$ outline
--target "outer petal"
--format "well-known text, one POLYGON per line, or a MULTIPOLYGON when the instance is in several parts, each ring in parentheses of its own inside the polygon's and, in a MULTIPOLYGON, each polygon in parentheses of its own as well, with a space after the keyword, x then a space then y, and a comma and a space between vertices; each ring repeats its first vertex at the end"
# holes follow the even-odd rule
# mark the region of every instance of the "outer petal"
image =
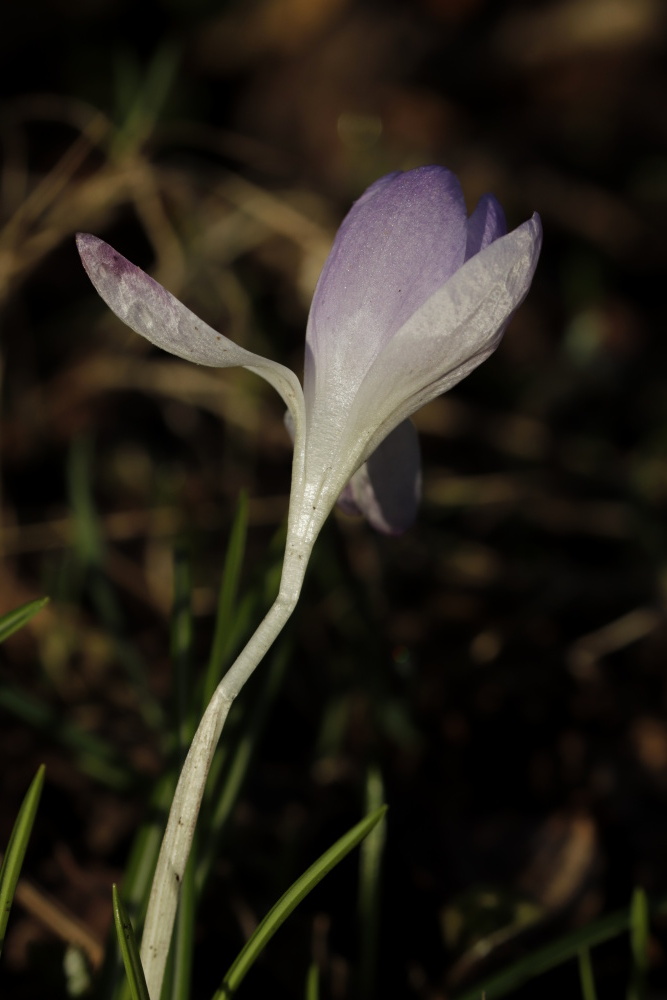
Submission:
POLYGON ((179 357, 204 365, 219 367, 243 366, 261 375, 279 392, 289 409, 297 426, 303 426, 303 396, 298 380, 292 371, 277 363, 245 350, 207 325, 159 284, 103 241, 89 234, 77 234, 77 244, 84 268, 97 291, 113 312, 132 329, 157 346, 179 357))
POLYGON ((406 321, 464 262, 467 237, 466 209, 459 182, 453 174, 441 167, 425 167, 380 179, 356 202, 342 224, 317 285, 308 322, 305 379, 306 409, 316 406, 343 415, 372 362, 406 321))
POLYGON ((387 534, 398 535, 407 530, 414 522, 421 496, 421 465, 418 435, 411 421, 405 420, 389 434, 356 472, 339 498, 339 505, 348 513, 363 514, 375 529, 387 534))
POLYGON ((468 374, 495 350, 511 316, 528 292, 541 249, 542 231, 539 215, 535 214, 531 219, 506 236, 495 241, 474 256, 419 309, 412 315, 379 356, 360 388, 348 418, 345 436, 340 439, 340 454, 360 448, 362 460, 373 451, 390 430, 424 404, 449 389, 468 374))

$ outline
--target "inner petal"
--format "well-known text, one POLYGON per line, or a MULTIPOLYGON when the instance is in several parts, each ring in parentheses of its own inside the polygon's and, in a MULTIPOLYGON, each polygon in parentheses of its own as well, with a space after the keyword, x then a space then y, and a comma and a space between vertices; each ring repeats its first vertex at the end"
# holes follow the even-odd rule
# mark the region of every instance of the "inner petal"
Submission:
POLYGON ((481 197, 467 224, 467 242, 465 258, 467 260, 482 250, 488 245, 507 233, 507 227, 504 213, 500 204, 492 194, 486 194, 481 197))
POLYGON ((337 394, 337 405, 331 408, 341 413, 341 396, 351 400, 374 359, 406 321, 465 262, 467 223, 464 199, 457 178, 444 168, 433 166, 391 175, 374 184, 354 205, 341 226, 318 283, 309 316, 304 387, 309 411, 314 400, 327 411, 330 394, 337 394))

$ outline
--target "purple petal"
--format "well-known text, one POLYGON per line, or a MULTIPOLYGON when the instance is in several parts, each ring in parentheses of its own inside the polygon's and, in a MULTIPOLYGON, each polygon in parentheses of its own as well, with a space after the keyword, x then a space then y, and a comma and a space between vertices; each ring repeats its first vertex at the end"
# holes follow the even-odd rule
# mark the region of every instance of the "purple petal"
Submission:
POLYGON ((363 203, 376 196, 382 188, 391 183, 404 172, 400 171, 394 171, 381 177, 372 183, 353 204, 351 211, 358 209, 363 203))
POLYGON ((388 176, 375 183, 354 205, 341 226, 318 283, 309 315, 305 383, 307 401, 320 393, 319 382, 344 390, 342 405, 353 393, 378 353, 404 323, 464 262, 467 236, 466 210, 460 184, 454 174, 436 165, 388 176))
POLYGON ((314 294, 312 311, 317 323, 311 334, 316 340, 320 332, 325 336, 345 326, 348 319, 354 320, 357 332, 368 338, 367 321, 371 322, 383 344, 422 303, 455 272, 464 261, 466 238, 466 209, 460 185, 455 175, 441 167, 430 166, 382 178, 368 189, 352 208, 341 225, 314 294))
POLYGON ((301 389, 295 374, 281 365, 245 350, 206 324, 151 277, 130 262, 105 242, 90 234, 76 234, 77 245, 83 265, 96 290, 112 311, 127 325, 155 345, 179 357, 204 365, 216 367, 244 366, 260 374, 275 387, 298 420, 303 406, 301 389))
POLYGON ((351 516, 357 515, 363 517, 363 512, 357 504, 355 500, 352 485, 352 479, 346 485, 336 501, 338 507, 345 513, 351 516))
POLYGON ((485 194, 479 201, 467 224, 467 242, 465 258, 466 260, 500 237, 507 233, 507 227, 504 213, 500 204, 493 195, 485 194))
POLYGON ((408 419, 397 426, 381 443, 354 475, 339 498, 338 504, 347 513, 362 513, 375 529, 387 534, 398 535, 407 530, 414 522, 421 494, 421 467, 418 435, 412 423, 408 419))

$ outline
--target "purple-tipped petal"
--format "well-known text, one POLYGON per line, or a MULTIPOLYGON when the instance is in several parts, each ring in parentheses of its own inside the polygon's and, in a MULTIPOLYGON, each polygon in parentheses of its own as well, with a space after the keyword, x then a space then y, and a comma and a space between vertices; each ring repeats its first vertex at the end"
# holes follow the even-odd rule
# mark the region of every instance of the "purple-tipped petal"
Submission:
POLYGON ((418 435, 411 421, 407 420, 397 426, 382 442, 369 458, 356 472, 339 498, 338 503, 345 512, 362 514, 377 531, 392 535, 402 534, 412 525, 415 519, 421 495, 421 465, 418 435))
POLYGON ((155 345, 179 357, 199 364, 216 367, 246 366, 261 375, 275 387, 298 421, 303 408, 302 392, 296 376, 289 369, 242 348, 206 324, 158 283, 99 238, 89 234, 77 234, 76 241, 83 265, 96 290, 112 311, 127 325, 155 345))
POLYGON ((96 290, 112 311, 133 330, 163 349, 182 358, 201 364, 216 367, 235 366, 247 362, 247 353, 203 322, 157 282, 103 241, 89 234, 77 234, 77 244, 83 265, 96 290))
POLYGON ((465 258, 466 260, 483 249, 489 244, 507 233, 507 226, 504 213, 500 204, 493 195, 487 194, 480 199, 467 224, 467 242, 465 258))

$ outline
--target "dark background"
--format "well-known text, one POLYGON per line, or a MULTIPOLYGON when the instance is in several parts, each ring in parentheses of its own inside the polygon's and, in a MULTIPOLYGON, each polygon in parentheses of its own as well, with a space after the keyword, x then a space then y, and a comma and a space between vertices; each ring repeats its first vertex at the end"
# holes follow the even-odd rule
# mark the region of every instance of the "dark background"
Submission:
MULTIPOLYGON (((89 287, 74 250, 74 231, 93 231, 145 268, 225 334, 300 371, 309 297, 340 218, 368 183, 388 171, 437 161, 458 173, 471 209, 487 189, 501 199, 512 227, 539 210, 545 245, 533 288, 495 356, 454 391, 417 414, 424 456, 424 501, 418 524, 400 540, 380 538, 362 524, 336 514, 322 534, 289 637, 288 666, 235 812, 201 921, 195 995, 209 995, 252 919, 261 916, 291 880, 362 813, 367 768, 379 766, 390 808, 383 880, 378 996, 443 997, 550 937, 626 903, 638 883, 655 899, 667 890, 666 563, 667 353, 664 346, 667 197, 665 14, 661 0, 552 0, 548 2, 301 0, 136 3, 54 1, 3 4, 0 14, 3 153, 0 196, 0 308, 2 312, 2 544, 0 613, 47 593, 51 605, 3 646, 0 663, 1 843, 38 762, 47 761, 47 786, 25 871, 38 896, 58 900, 56 929, 19 899, 1 972, 11 996, 63 995, 62 955, 69 917, 85 926, 92 955, 110 926, 110 883, 121 877, 150 786, 162 769, 164 749, 147 719, 147 698, 169 705, 173 545, 189 553, 197 628, 194 676, 208 656, 220 570, 240 489, 249 494, 250 530, 242 587, 250 593, 280 552, 275 537, 286 511, 291 452, 278 397, 249 373, 202 370, 161 357, 113 319, 89 287), (103 737, 122 761, 118 780, 88 764, 72 730, 103 737), (101 527, 98 542, 85 535, 91 497, 101 527), (466 950, 480 937, 490 943, 484 964, 466 950), (518 931, 526 912, 540 915, 531 936, 518 931)), ((357 962, 355 863, 348 860, 285 926, 247 990, 301 996, 313 935, 325 970, 325 996, 354 997, 357 962)), ((625 995, 626 941, 596 958, 605 996, 625 995)), ((577 987, 574 967, 526 988, 551 995, 577 987)), ((664 988, 663 931, 656 923, 651 953, 653 982, 664 988)), ((262 667, 246 692, 249 706, 261 695, 262 667)))

